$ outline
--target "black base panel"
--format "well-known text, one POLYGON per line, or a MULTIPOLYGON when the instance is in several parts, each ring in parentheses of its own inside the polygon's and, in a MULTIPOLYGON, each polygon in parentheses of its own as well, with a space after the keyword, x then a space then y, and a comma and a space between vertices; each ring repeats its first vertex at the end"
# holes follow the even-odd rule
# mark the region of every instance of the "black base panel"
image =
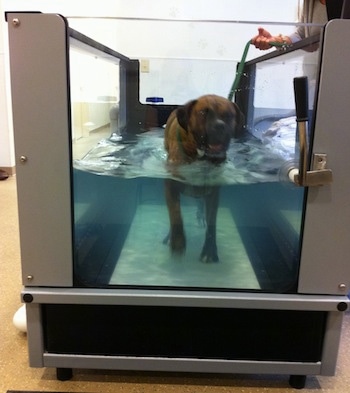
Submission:
POLYGON ((317 362, 321 360, 322 346, 327 313, 318 311, 297 311, 211 308, 138 306, 46 304, 42 306, 44 320, 45 348, 48 353, 149 357, 187 358, 306 362, 317 362))

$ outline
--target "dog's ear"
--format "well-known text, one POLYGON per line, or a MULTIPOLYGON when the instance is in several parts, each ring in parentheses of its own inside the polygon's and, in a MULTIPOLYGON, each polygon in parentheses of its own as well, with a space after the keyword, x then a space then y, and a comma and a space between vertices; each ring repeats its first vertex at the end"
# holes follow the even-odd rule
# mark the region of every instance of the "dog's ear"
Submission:
POLYGON ((233 135, 232 135, 234 138, 238 138, 242 136, 244 134, 245 130, 244 126, 245 124, 245 117, 244 115, 239 108, 234 102, 230 103, 233 105, 236 115, 236 124, 233 131, 233 135))
POLYGON ((179 107, 176 112, 176 116, 179 124, 183 129, 188 130, 188 125, 191 114, 193 107, 197 101, 198 100, 192 100, 183 106, 179 107))

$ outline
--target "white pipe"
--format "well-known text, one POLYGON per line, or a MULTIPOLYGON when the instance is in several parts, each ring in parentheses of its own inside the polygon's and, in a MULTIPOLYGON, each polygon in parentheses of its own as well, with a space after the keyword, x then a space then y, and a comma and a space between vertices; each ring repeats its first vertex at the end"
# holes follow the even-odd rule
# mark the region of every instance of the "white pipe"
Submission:
POLYGON ((297 168, 292 168, 288 173, 288 177, 291 182, 295 183, 295 176, 299 174, 299 169, 297 168))

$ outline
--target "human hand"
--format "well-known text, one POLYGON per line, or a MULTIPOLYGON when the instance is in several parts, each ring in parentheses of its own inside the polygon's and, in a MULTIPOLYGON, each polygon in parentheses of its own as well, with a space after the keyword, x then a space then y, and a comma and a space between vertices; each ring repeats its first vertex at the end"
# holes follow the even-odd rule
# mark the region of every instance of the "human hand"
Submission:
POLYGON ((266 30, 262 28, 258 28, 258 35, 252 38, 251 42, 257 49, 264 50, 271 48, 271 46, 269 42, 272 37, 272 35, 266 30))
POLYGON ((258 35, 252 38, 251 42, 257 49, 264 50, 270 49, 271 47, 274 43, 278 43, 282 45, 287 45, 291 44, 291 41, 289 37, 280 35, 276 36, 272 36, 268 31, 262 28, 258 28, 258 35))

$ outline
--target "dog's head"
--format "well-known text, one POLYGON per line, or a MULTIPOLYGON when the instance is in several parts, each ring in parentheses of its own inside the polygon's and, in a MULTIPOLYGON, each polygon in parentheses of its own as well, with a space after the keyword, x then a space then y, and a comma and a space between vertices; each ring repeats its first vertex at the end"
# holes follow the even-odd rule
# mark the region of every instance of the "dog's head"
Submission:
POLYGON ((198 155, 211 161, 219 163, 226 159, 226 154, 231 138, 237 138, 242 135, 244 118, 241 112, 236 104, 222 97, 214 95, 206 95, 189 102, 185 105, 177 109, 176 116, 179 124, 186 132, 191 133, 196 143, 198 155))

